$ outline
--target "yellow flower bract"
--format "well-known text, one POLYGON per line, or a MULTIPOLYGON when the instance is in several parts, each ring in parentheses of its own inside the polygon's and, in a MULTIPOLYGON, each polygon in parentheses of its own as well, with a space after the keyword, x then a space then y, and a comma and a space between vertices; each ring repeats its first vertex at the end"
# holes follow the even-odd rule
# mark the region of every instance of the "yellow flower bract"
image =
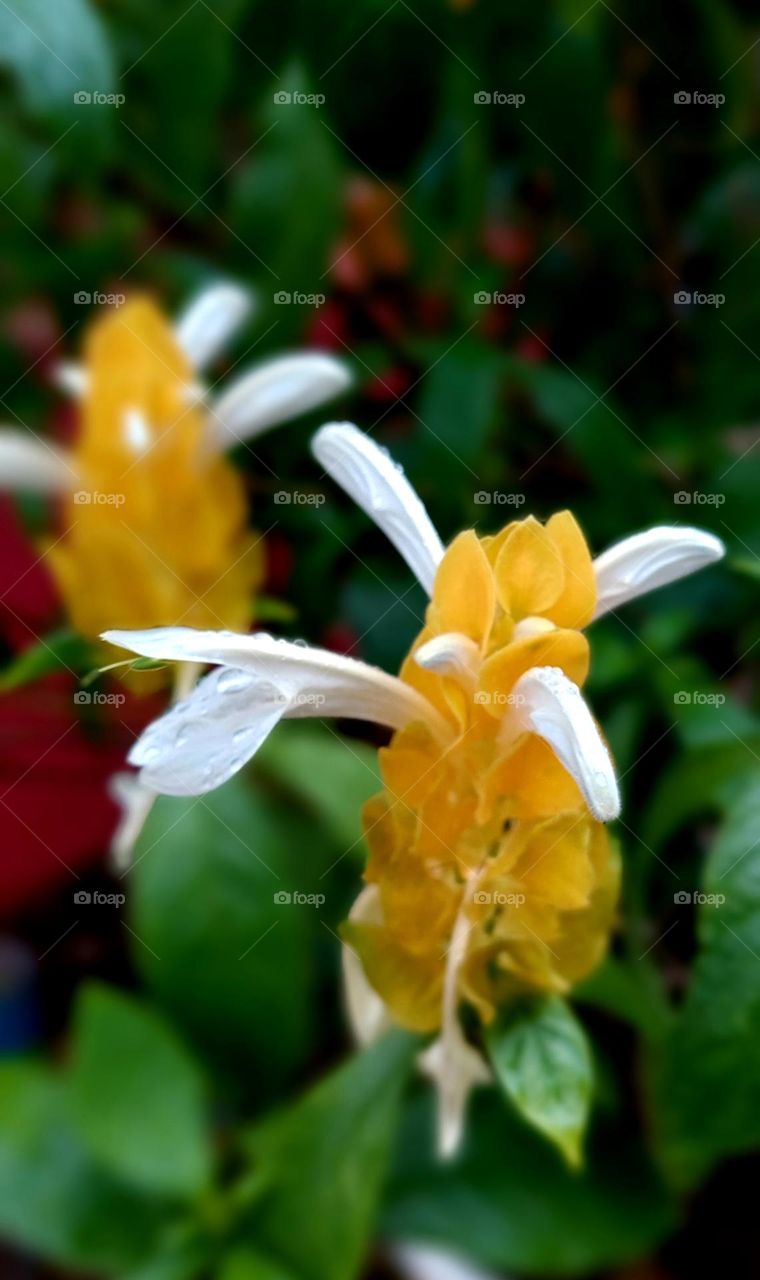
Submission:
POLYGON ((80 491, 65 502, 65 536, 49 549, 49 560, 75 629, 93 639, 108 627, 138 628, 174 624, 245 629, 250 621, 252 591, 261 578, 261 555, 246 527, 246 504, 243 482, 237 471, 211 448, 204 409, 194 398, 194 373, 161 312, 148 298, 136 297, 92 326, 85 349, 86 389, 82 403, 80 429, 74 452, 80 491))
POLYGON ((439 567, 425 625, 400 676, 425 694, 452 726, 452 741, 445 749, 421 722, 398 732, 380 756, 384 790, 367 804, 364 817, 369 856, 365 879, 379 889, 381 923, 348 922, 345 937, 360 956, 366 975, 401 1025, 427 1032, 440 1026, 447 955, 456 922, 464 915, 468 924, 466 954, 457 974, 457 994, 474 1005, 485 1022, 509 996, 531 990, 563 992, 595 967, 606 949, 619 889, 619 857, 603 825, 592 819, 575 783, 543 740, 525 733, 505 744, 498 734, 516 680, 533 666, 557 666, 580 685, 588 670, 588 644, 581 631, 593 615, 596 599, 593 565, 585 540, 570 512, 560 512, 543 525, 532 518, 510 524, 496 536, 479 539, 472 530, 460 534, 449 547, 439 567), (477 646, 476 670, 455 677, 421 669, 413 653, 433 637, 450 632, 464 634, 477 646))

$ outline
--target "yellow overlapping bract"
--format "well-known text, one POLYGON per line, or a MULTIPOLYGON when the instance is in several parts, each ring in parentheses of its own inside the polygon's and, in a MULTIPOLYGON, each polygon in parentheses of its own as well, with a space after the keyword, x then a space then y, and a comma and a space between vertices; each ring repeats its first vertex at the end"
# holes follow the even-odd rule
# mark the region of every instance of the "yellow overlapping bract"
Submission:
POLYGON ((428 727, 418 722, 397 733, 380 757, 384 790, 367 804, 364 819, 369 855, 365 879, 378 888, 381 923, 348 923, 345 938, 360 957, 367 977, 402 1026, 430 1032, 440 1025, 447 954, 455 922, 464 914, 469 924, 465 961, 458 967, 458 993, 488 1021, 501 1001, 527 990, 563 992, 598 965, 607 945, 619 890, 619 856, 603 825, 592 818, 575 783, 543 740, 528 733, 499 739, 516 680, 533 666, 553 666, 581 685, 588 671, 588 644, 580 629, 592 619, 596 598, 593 565, 583 536, 570 512, 560 512, 543 525, 532 518, 510 524, 495 537, 480 539, 472 530, 460 534, 449 547, 439 568, 425 626, 403 667, 401 677, 424 693, 452 725, 452 742, 444 749, 428 727), (449 631, 463 634, 476 644, 480 658, 471 677, 443 675, 422 669, 413 658, 417 647, 449 631))
POLYGON ((63 515, 67 533, 49 549, 48 557, 75 629, 93 639, 108 627, 139 628, 171 624, 246 629, 250 621, 253 590, 262 577, 261 553, 248 529, 244 485, 237 470, 211 450, 205 409, 194 399, 194 375, 165 318, 149 299, 137 296, 93 326, 87 338, 85 356, 86 387, 74 453, 80 491, 67 500, 63 515))

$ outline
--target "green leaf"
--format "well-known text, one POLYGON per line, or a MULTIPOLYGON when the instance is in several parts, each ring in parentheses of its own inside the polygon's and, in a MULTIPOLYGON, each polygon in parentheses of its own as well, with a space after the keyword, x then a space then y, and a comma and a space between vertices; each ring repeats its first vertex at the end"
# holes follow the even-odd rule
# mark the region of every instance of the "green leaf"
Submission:
POLYGON ((80 671, 86 665, 91 655, 91 646, 70 628, 61 628, 24 650, 0 673, 0 690, 4 692, 18 688, 44 676, 66 670, 80 671))
POLYGON ((655 1127, 665 1165, 679 1183, 690 1186, 701 1180, 719 1158, 751 1148, 760 1142, 760 848, 757 837, 760 829, 760 781, 756 778, 729 815, 709 856, 702 890, 709 898, 699 906, 677 905, 679 914, 696 909, 699 950, 687 997, 661 1053, 651 1060, 655 1127))
MULTIPOLYGON (((437 360, 424 381, 420 401, 419 415, 428 430, 421 437, 436 452, 437 471, 450 467, 461 469, 461 459, 471 464, 481 456, 490 432, 496 424, 499 392, 504 382, 504 362, 499 354, 479 344, 464 340, 444 360, 437 360)), ((472 486, 477 488, 477 476, 471 474, 472 486)))
POLYGON ((256 1241, 294 1270, 300 1280, 354 1280, 366 1250, 397 1120, 401 1092, 409 1071, 415 1040, 402 1032, 393 1032, 314 1086, 301 1100, 267 1120, 251 1134, 248 1146, 270 1189, 261 1201, 254 1225, 256 1241))
POLYGON ((32 1062, 5 1063, 0 1068, 0 1235, 65 1267, 110 1271, 131 1268, 153 1252, 163 1225, 162 1211, 156 1203, 142 1197, 97 1166, 83 1146, 71 1119, 69 1100, 64 1084, 44 1067, 32 1062))
POLYGON ((210 1174, 211 1160, 205 1130, 204 1086, 197 1066, 170 1026, 153 1010, 113 988, 91 985, 81 992, 74 1018, 74 1045, 71 1069, 71 1088, 76 1117, 82 1133, 94 1155, 114 1173, 144 1189, 161 1195, 192 1196, 204 1189, 210 1174))
POLYGON ((280 1265, 253 1249, 242 1247, 235 1250, 225 1258, 217 1274, 216 1280, 298 1280, 292 1271, 283 1269, 280 1265))
POLYGON ((259 1101, 291 1076, 306 1054, 313 1017, 312 941, 318 932, 326 937, 316 905, 280 904, 274 898, 280 892, 326 892, 318 877, 324 866, 318 834, 293 805, 275 802, 238 776, 211 794, 192 799, 159 797, 147 822, 136 851, 131 880, 135 960, 153 991, 199 1048, 225 1071, 236 1071, 259 1101))
POLYGON ((486 1041, 496 1078, 521 1115, 556 1145, 573 1168, 582 1162, 582 1143, 588 1119, 593 1088, 593 1062, 585 1031, 565 1000, 553 996, 520 1004, 487 1031, 486 1041))
POLYGON ((73 96, 79 92, 113 92, 115 75, 110 48, 100 18, 87 0, 57 0, 52 4, 45 0, 13 0, 13 5, 0 5, 0 62, 16 75, 23 96, 30 110, 47 114, 53 111, 80 117, 85 124, 88 115, 115 109, 106 105, 77 106, 73 96))
POLYGON ((422 1240, 464 1254, 487 1268, 536 1275, 580 1275, 617 1266, 645 1255, 674 1228, 675 1207, 635 1142, 618 1131, 596 1130, 584 1172, 570 1171, 549 1145, 518 1119, 493 1090, 475 1093, 462 1151, 454 1161, 442 1165, 435 1157, 433 1101, 428 1091, 408 1109, 399 1150, 379 1226, 385 1239, 422 1240))
POLYGON ((340 736, 334 731, 318 724, 285 722, 267 741, 257 757, 257 767, 275 776, 281 784, 298 796, 336 841, 336 857, 350 849, 361 852, 362 823, 361 816, 364 804, 380 787, 376 751, 363 743, 340 736))

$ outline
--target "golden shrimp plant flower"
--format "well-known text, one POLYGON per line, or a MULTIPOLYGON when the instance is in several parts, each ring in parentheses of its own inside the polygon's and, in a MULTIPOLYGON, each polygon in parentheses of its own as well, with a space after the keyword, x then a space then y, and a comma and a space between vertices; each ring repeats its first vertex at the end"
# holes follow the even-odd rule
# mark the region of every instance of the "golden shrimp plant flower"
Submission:
POLYGON ((135 295, 94 322, 86 334, 83 366, 61 366, 58 379, 79 399, 79 430, 71 451, 59 450, 25 430, 5 429, 0 432, 0 486, 58 493, 63 503, 64 534, 47 548, 47 557, 74 628, 85 637, 97 638, 107 626, 143 627, 184 622, 196 626, 248 627, 262 568, 261 544, 249 532, 243 478, 224 455, 226 450, 332 397, 348 384, 345 366, 330 355, 315 352, 278 357, 237 377, 217 395, 202 385, 202 375, 249 311, 248 293, 230 283, 204 290, 172 326, 148 296, 135 295))
POLYGON ((339 715, 374 721, 395 731, 380 755, 383 790, 366 805, 364 823, 369 855, 363 888, 345 925, 344 965, 349 1008, 358 1037, 369 1040, 391 1022, 436 1036, 420 1061, 439 1087, 439 1145, 447 1153, 458 1145, 469 1088, 488 1075, 484 1060, 464 1035, 458 1013, 466 1001, 486 1024, 502 1002, 527 991, 564 992, 596 966, 607 946, 618 894, 619 857, 604 825, 620 813, 619 791, 609 752, 581 692, 590 657, 584 629, 596 616, 721 557, 721 541, 697 529, 665 526, 632 536, 594 560, 573 515, 564 510, 542 524, 532 517, 512 522, 493 537, 465 530, 445 549, 420 500, 391 458, 352 424, 330 424, 318 431, 312 448, 323 468, 370 514, 403 556, 430 597, 424 626, 397 678, 355 659, 271 637, 175 628, 139 632, 109 631, 105 638, 148 658, 215 664, 191 696, 149 727, 130 755, 146 786, 171 794, 199 794, 221 784, 248 761, 281 717, 339 715))
MULTIPOLYGON (((225 450, 328 400, 349 385, 345 364, 328 354, 317 352, 280 356, 236 377, 218 393, 202 384, 203 375, 250 311, 250 295, 235 284, 223 283, 205 289, 172 325, 148 296, 136 295, 92 324, 86 334, 83 365, 61 365, 57 379, 79 401, 79 430, 72 449, 64 452, 26 430, 0 430, 0 487, 52 493, 61 499, 64 533, 46 546, 46 557, 75 630, 96 640, 106 626, 144 627, 186 622, 195 626, 248 627, 263 566, 261 543, 249 529, 242 473, 225 458, 225 450)), ((125 773, 112 779, 112 791, 124 814, 114 840, 116 860, 125 861, 150 806, 152 795, 125 773)), ((195 672, 187 669, 178 690, 191 688, 195 672)))

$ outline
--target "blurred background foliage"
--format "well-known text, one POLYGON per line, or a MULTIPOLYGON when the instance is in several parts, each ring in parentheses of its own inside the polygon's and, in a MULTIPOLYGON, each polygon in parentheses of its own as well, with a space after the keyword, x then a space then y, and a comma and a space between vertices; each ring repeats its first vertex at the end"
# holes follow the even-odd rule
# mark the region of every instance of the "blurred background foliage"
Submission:
MULTIPOLYGON (((623 776, 624 898, 612 956, 578 993, 578 1008, 594 1046, 596 1088, 586 1169, 577 1175, 492 1092, 478 1096, 463 1154, 448 1168, 432 1157, 431 1099, 410 1074, 415 1045, 401 1034, 351 1058, 340 1004, 338 928, 357 890, 362 864, 359 806, 376 787, 372 734, 354 726, 283 726, 246 776, 200 803, 165 800, 156 805, 128 880, 116 881, 103 863, 104 839, 90 830, 78 888, 126 892, 126 909, 79 912, 56 859, 73 839, 53 812, 31 872, 9 794, 2 859, 24 879, 24 895, 9 891, 0 995, 9 1060, 0 1070, 0 1225, 9 1242, 4 1275, 99 1274, 133 1280, 339 1280, 392 1274, 392 1241, 434 1240, 504 1274, 686 1276, 711 1265, 735 1276, 758 1274, 757 1239, 746 1196, 760 1136, 760 737, 756 703, 759 565, 760 159, 756 14, 747 0, 671 0, 671 4, 559 0, 532 7, 494 0, 251 3, 247 0, 11 0, 0 7, 0 214, 3 248, 0 377, 5 418, 64 439, 73 424, 50 385, 51 362, 76 353, 88 313, 75 294, 151 289, 173 310, 206 280, 229 276, 256 287, 258 311, 230 362, 308 343, 346 355, 356 380, 343 412, 394 450, 447 539, 461 528, 498 529, 515 507, 477 494, 517 495, 538 517, 571 506, 596 550, 642 526, 684 520, 715 530, 730 550, 724 564, 595 627, 590 694, 623 776), (276 906, 273 890, 326 893, 324 908, 276 906), (479 291, 525 294, 522 306, 477 303, 479 291), (725 894, 723 908, 677 902, 696 891, 725 894), (79 92, 125 95, 121 106, 76 103, 79 92), (320 305, 278 305, 280 292, 325 295, 320 305), (321 104, 277 103, 281 92, 324 95, 321 104), (476 101, 496 92, 525 95, 523 106, 476 101), (678 302, 680 291, 723 297, 720 305, 678 302), (723 695, 723 704, 682 701, 681 692, 723 695), (676 99, 694 93, 725 95, 721 105, 676 99)), ((362 514, 325 485, 307 451, 314 415, 241 453, 257 527, 268 532, 270 597, 288 601, 277 627, 395 669, 420 625, 424 603, 405 568, 362 514), (321 506, 274 503, 281 482, 327 496, 321 506)), ((53 677, 0 700, 2 790, 43 777, 32 798, 41 819, 74 784, 69 760, 56 775, 55 722, 44 722, 35 754, 25 757, 27 728, 62 692, 53 677)), ((10 551, 46 528, 47 508, 27 499, 3 510, 7 557, 0 613, 4 664, 10 668, 40 622, 10 551)), ((86 828, 104 793, 94 756, 120 757, 128 741, 117 723, 80 723, 77 819, 86 828)))

